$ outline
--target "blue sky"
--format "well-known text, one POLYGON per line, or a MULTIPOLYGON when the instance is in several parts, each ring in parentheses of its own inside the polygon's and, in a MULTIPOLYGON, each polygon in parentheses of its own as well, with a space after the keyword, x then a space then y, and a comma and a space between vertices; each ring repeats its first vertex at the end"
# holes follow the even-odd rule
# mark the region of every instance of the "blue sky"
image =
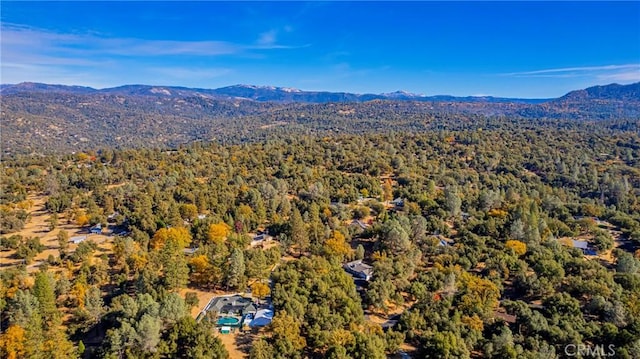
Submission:
POLYGON ((640 82, 640 2, 363 2, 190 2, 46 2, 42 3, 1 1, 1 83, 14 83, 26 81, 90 86, 100 88, 129 84, 171 85, 208 88, 239 84, 269 85, 314 90, 378 93, 402 90, 423 94, 488 95, 511 97, 556 97, 572 90, 600 84, 640 82))

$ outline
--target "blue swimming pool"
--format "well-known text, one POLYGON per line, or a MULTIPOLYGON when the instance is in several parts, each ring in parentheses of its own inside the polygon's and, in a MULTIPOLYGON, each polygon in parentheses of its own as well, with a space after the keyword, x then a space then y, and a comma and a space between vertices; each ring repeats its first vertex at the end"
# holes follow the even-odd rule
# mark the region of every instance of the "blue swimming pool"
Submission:
POLYGON ((239 318, 231 317, 222 317, 217 320, 217 325, 220 326, 238 326, 240 322, 240 320, 239 318))

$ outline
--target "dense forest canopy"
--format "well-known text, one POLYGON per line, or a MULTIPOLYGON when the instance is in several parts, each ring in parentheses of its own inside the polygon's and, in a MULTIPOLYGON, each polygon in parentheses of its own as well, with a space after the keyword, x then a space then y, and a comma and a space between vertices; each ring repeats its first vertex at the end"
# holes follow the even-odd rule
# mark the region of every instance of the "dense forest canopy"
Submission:
MULTIPOLYGON (((204 306, 185 290, 244 292, 248 285, 259 299, 268 295, 276 312, 272 323, 254 337, 248 355, 252 358, 383 358, 402 349, 425 358, 537 358, 568 357, 567 345, 614 348, 616 358, 640 358, 640 140, 637 121, 617 120, 585 123, 561 120, 518 120, 500 117, 434 115, 421 122, 401 105, 381 112, 393 126, 371 120, 376 113, 361 113, 347 119, 329 116, 330 106, 310 105, 304 109, 318 130, 280 128, 254 141, 198 142, 169 149, 100 149, 71 153, 4 157, 2 168, 2 251, 24 262, 2 270, 0 287, 2 330, 0 349, 3 357, 56 358, 86 357, 113 358, 224 358, 229 355, 207 320, 195 321, 189 313, 191 306, 204 306), (33 266, 44 246, 38 238, 17 235, 33 216, 30 201, 42 197, 50 231, 56 232, 55 254, 33 266), (62 222, 86 227, 98 225, 116 230, 122 235, 109 237, 113 249, 102 253, 90 239, 70 250, 62 222), (373 266, 373 278, 364 284, 354 280, 341 266, 357 258, 373 266), (266 229, 279 245, 267 248, 250 246, 251 235, 266 229), (586 244, 591 254, 574 247, 574 241, 586 244), (382 326, 371 318, 386 318, 393 324, 382 326), (352 225, 357 218, 364 228, 352 225), (196 251, 185 256, 186 247, 196 251)), ((284 119, 286 109, 261 117, 266 124, 284 119)))

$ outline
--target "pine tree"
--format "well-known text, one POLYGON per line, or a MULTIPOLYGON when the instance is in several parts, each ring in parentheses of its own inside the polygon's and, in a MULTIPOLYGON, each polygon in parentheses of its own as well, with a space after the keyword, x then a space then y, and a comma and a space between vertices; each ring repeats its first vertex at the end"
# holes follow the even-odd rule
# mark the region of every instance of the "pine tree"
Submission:
POLYGON ((294 207, 290 220, 290 225, 291 239, 293 243, 298 247, 300 255, 309 248, 309 238, 301 215, 297 207, 294 207))

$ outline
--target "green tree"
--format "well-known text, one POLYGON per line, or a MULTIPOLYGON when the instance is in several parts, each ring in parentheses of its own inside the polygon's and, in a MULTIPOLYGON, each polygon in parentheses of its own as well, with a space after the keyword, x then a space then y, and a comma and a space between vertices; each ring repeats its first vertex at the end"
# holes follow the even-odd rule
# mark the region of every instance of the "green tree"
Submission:
POLYGON ((290 228, 290 235, 292 243, 298 247, 299 253, 300 255, 307 250, 310 244, 308 234, 305 227, 302 217, 298 209, 294 206, 292 214, 289 222, 290 228))
POLYGON ((227 275, 227 286, 235 289, 242 288, 246 282, 244 257, 243 253, 240 249, 234 248, 229 259, 229 263, 227 275))
POLYGON ((162 356, 168 358, 183 358, 206 359, 228 359, 229 355, 219 338, 214 337, 212 325, 208 321, 204 320, 198 323, 194 319, 189 316, 185 316, 176 322, 166 333, 164 337, 165 344, 161 352, 162 356))

